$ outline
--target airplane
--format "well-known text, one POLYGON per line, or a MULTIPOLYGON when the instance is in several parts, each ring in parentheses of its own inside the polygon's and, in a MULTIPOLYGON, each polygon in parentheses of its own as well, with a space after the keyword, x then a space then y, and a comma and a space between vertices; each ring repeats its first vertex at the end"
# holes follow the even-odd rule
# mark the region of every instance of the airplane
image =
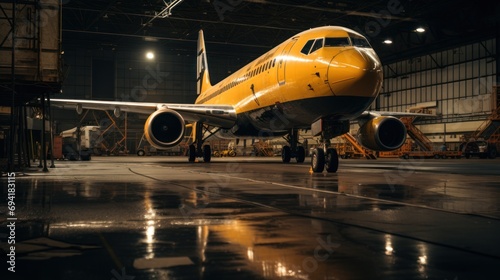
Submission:
POLYGON ((404 124, 395 116, 397 112, 366 111, 378 96, 382 88, 383 74, 381 62, 365 37, 350 29, 338 26, 323 26, 304 31, 288 39, 216 84, 211 85, 203 30, 199 31, 197 47, 197 98, 194 104, 155 103, 61 99, 51 99, 51 104, 55 107, 76 109, 80 114, 83 109, 112 110, 117 116, 122 112, 149 114, 144 126, 145 139, 155 148, 164 149, 178 145, 184 138, 186 125, 192 125, 194 130, 193 143, 189 147, 189 161, 194 162, 198 157, 207 162, 211 162, 211 147, 203 144, 209 137, 216 136, 222 138, 268 138, 285 137, 289 145, 282 147, 282 162, 289 163, 293 157, 298 164, 304 162, 306 154, 305 148, 299 142, 298 132, 303 129, 311 131, 313 136, 319 136, 320 144, 311 151, 311 167, 314 172, 337 172, 339 164, 337 151, 329 146, 330 139, 348 133, 352 119, 359 122, 358 141, 368 149, 382 151, 394 150, 402 146, 406 139, 407 132, 404 124))

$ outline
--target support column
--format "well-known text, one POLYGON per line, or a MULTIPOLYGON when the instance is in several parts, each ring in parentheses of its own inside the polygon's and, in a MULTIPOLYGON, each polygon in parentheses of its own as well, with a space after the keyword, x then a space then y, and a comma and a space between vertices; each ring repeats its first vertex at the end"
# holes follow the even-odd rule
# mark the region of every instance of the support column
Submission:
POLYGON ((47 96, 47 106, 48 110, 49 126, 49 148, 51 156, 51 164, 50 168, 55 168, 54 159, 54 146, 53 127, 51 110, 50 97, 50 93, 48 93, 47 96))
POLYGON ((24 130, 24 147, 25 151, 26 167, 30 168, 31 166, 31 156, 29 132, 28 131, 27 116, 28 107, 24 106, 22 108, 22 118, 24 130))
POLYGON ((43 172, 48 172, 47 163, 46 139, 46 105, 45 100, 46 96, 44 92, 41 97, 42 113, 42 129, 41 138, 42 144, 41 155, 43 159, 43 172))
POLYGON ((11 81, 12 85, 11 102, 10 128, 8 156, 9 157, 8 168, 9 173, 14 171, 14 156, 16 128, 15 121, 15 109, 16 105, 15 100, 15 92, 16 92, 15 88, 16 84, 15 77, 15 56, 16 36, 15 38, 16 30, 16 0, 12 1, 12 27, 11 31, 12 41, 12 46, 11 69, 11 81))
POLYGON ((500 55, 500 19, 497 19, 496 28, 496 80, 497 86, 500 85, 500 61, 499 63, 500 55))
POLYGON ((496 57, 495 61, 496 65, 496 91, 495 95, 496 101, 496 108, 500 108, 500 60, 499 62, 500 56, 500 19, 497 18, 496 27, 496 57))

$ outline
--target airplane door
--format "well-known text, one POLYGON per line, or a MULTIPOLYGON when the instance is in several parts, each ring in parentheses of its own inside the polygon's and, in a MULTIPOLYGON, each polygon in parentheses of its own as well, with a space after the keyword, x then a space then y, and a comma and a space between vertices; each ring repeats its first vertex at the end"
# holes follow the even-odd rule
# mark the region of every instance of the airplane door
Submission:
POLYGON ((285 47, 282 52, 280 56, 280 59, 278 63, 278 82, 280 86, 285 84, 285 71, 287 60, 287 56, 293 46, 296 42, 298 38, 292 38, 292 39, 285 47))

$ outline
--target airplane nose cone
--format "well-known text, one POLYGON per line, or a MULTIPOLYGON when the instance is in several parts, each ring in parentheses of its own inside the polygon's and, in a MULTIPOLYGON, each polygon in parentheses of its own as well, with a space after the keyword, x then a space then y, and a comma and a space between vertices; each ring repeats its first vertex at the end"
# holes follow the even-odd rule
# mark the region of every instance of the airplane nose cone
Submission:
POLYGON ((339 96, 349 96, 376 97, 380 91, 382 84, 383 74, 380 61, 372 49, 362 49, 354 48, 342 52, 333 57, 328 68, 328 78, 330 87, 334 95, 339 96))

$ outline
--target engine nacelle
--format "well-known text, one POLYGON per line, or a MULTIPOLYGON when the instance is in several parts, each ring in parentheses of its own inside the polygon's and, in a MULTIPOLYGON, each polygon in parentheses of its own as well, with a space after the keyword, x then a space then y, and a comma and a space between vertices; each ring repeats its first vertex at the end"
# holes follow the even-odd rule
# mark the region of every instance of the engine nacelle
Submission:
POLYGON ((406 140, 407 131, 405 126, 398 118, 387 116, 380 116, 371 119, 364 123, 360 128, 358 132, 358 140, 363 146, 369 149, 379 151, 388 151, 400 148, 406 140))
POLYGON ((164 149, 178 145, 184 139, 185 126, 185 122, 182 116, 178 112, 168 109, 156 111, 149 116, 145 123, 144 130, 146 140, 154 147, 158 149, 164 149))

